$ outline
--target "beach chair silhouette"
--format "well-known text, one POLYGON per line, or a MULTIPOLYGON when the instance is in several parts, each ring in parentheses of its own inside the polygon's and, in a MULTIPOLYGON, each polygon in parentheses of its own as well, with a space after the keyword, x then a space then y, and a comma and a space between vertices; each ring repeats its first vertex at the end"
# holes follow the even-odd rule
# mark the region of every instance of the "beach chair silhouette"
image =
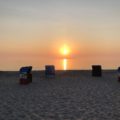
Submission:
POLYGON ((92 76, 97 77, 101 77, 102 75, 102 70, 101 65, 92 65, 92 76))
POLYGON ((55 75, 55 69, 54 65, 46 65, 45 68, 45 76, 48 77, 54 77, 55 75))
POLYGON ((25 67, 21 67, 20 70, 20 82, 19 80, 20 84, 27 84, 32 82, 32 75, 31 70, 32 72, 32 66, 27 66, 25 67))
POLYGON ((120 67, 118 67, 118 80, 120 83, 120 67))

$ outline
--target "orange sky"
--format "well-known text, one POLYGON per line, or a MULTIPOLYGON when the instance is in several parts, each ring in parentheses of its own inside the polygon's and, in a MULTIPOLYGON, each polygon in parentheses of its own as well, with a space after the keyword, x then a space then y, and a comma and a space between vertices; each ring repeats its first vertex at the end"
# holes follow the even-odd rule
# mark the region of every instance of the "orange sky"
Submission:
POLYGON ((120 52, 120 13, 119 15, 120 7, 120 1, 116 0, 105 0, 97 1, 91 0, 91 3, 89 0, 81 1, 76 0, 74 1, 69 1, 65 0, 57 1, 53 0, 44 2, 36 0, 34 2, 25 0, 18 1, 14 0, 8 1, 1 0, 0 3, 0 56, 0 70, 18 70, 20 66, 32 65, 34 69, 44 69, 45 64, 54 64, 56 67, 56 69, 63 69, 63 59, 67 57, 67 69, 90 69, 92 64, 101 64, 106 69, 115 68, 115 69, 119 66, 120 56, 119 58, 120 52), (62 55, 59 50, 65 45, 67 45, 70 51, 69 55, 62 55))

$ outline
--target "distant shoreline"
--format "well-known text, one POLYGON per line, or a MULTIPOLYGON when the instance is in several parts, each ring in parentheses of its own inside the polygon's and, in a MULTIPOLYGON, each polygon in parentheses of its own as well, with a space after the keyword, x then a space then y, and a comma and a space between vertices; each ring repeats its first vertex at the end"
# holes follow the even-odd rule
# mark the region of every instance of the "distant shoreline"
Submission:
MULTIPOLYGON (((81 69, 79 70, 56 70, 57 73, 57 71, 60 72, 66 72, 77 71, 75 72, 82 71, 91 71, 93 69, 81 69)), ((19 70, 4 70, 2 71, 1 69, 0 73, 3 72, 19 72, 19 70)), ((117 69, 102 69, 102 71, 117 71, 117 69)), ((32 72, 44 72, 46 70, 32 70, 32 72)))

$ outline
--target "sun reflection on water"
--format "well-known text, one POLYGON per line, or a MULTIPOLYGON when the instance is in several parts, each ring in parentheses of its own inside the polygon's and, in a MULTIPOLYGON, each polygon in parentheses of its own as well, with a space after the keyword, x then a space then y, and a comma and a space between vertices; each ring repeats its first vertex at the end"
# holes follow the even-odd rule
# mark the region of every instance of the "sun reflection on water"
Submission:
POLYGON ((63 69, 66 70, 67 70, 67 59, 63 59, 63 69))

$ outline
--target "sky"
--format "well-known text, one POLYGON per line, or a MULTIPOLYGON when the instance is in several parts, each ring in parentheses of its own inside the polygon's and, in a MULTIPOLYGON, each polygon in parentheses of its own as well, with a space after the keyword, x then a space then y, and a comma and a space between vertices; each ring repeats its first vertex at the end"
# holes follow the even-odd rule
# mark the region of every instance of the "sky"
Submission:
POLYGON ((120 6, 120 0, 0 0, 0 70, 18 70, 22 66, 32 65, 35 70, 43 70, 46 64, 51 64, 55 65, 56 69, 63 69, 63 63, 64 59, 67 59, 67 69, 91 69, 91 65, 96 64, 101 64, 104 69, 116 69, 120 64, 120 6), (60 49, 65 45, 68 47, 70 51, 69 55, 66 56, 60 53, 60 49))

